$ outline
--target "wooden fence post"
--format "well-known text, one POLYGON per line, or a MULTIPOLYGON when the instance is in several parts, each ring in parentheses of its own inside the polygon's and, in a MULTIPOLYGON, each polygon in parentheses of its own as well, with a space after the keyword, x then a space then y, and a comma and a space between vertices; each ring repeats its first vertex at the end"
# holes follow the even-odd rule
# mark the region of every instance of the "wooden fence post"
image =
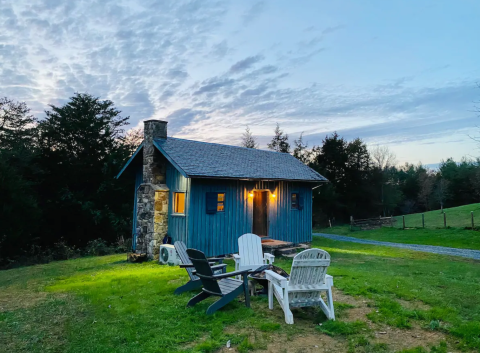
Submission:
POLYGON ((447 224, 446 213, 445 212, 443 213, 444 217, 444 228, 447 228, 447 224))
POLYGON ((352 232, 353 222, 353 216, 350 216, 350 229, 352 232))
POLYGON ((474 229, 474 215, 472 210, 471 212, 471 225, 473 231, 474 229))
POLYGON ((424 213, 422 213, 422 227, 425 228, 424 213))
POLYGON ((403 214, 402 218, 403 220, 403 229, 405 229, 405 217, 403 214))

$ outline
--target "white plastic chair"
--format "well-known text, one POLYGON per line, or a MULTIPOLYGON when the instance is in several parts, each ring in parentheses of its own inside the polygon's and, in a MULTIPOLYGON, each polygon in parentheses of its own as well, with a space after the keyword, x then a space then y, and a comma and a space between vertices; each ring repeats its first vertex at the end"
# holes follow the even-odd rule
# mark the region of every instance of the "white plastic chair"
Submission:
POLYGON ((287 324, 294 324, 293 315, 290 308, 296 307, 319 306, 329 319, 335 320, 332 292, 333 282, 333 277, 326 274, 327 269, 330 264, 330 256, 326 251, 319 249, 309 249, 301 252, 294 257, 290 274, 288 279, 270 270, 265 271, 267 280, 269 281, 269 292, 268 297, 269 305, 269 309, 273 309, 273 294, 276 297, 285 314, 285 320, 287 324), (326 292, 327 302, 326 304, 321 296, 321 292, 326 292))

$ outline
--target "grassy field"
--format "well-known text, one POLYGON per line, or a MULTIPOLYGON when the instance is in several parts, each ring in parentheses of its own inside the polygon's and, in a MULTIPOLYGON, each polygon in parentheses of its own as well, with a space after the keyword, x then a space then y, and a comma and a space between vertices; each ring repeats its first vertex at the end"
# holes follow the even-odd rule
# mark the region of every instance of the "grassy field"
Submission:
POLYGON ((330 228, 322 228, 314 229, 314 232, 342 235, 365 239, 402 243, 429 245, 433 245, 466 249, 480 250, 480 231, 475 231, 456 228, 438 229, 401 229, 385 227, 380 229, 360 231, 350 231, 350 226, 338 226, 330 228))
MULTIPOLYGON (((447 227, 462 228, 471 227, 471 211, 474 215, 475 227, 480 228, 480 203, 472 204, 463 206, 444 209, 447 221, 447 227)), ((425 228, 444 228, 444 216, 439 209, 434 211, 426 212, 424 213, 425 221, 425 228)), ((405 226, 408 228, 416 227, 418 228, 422 227, 422 213, 414 214, 405 215, 405 226)), ((403 224, 402 217, 396 217, 397 221, 394 227, 402 228, 403 224)))
MULTIPOLYGON (((194 292, 174 297, 173 290, 187 280, 185 270, 151 263, 131 264, 125 262, 126 255, 85 258, 9 270, 0 272, 0 351, 11 352, 261 352, 295 353, 302 352, 431 352, 480 351, 480 309, 478 298, 480 291, 480 262, 397 249, 340 242, 319 238, 312 245, 328 250, 332 257, 332 264, 328 272, 334 276, 336 291, 334 295, 337 318, 335 322, 326 320, 321 312, 310 308, 294 311, 295 325, 286 325, 278 303, 273 311, 268 310, 266 298, 254 297, 251 311, 240 302, 232 303, 212 316, 204 315, 210 301, 188 309, 184 306, 194 292), (232 351, 224 347, 229 339, 232 345, 232 351)), ((291 260, 279 260, 275 262, 289 271, 291 260)))

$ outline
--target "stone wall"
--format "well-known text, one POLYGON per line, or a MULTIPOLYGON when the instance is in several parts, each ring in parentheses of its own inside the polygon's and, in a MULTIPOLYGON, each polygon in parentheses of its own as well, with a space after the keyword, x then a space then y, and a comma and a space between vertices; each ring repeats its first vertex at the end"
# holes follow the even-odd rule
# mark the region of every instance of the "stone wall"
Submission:
POLYGON ((143 182, 137 190, 137 236, 136 253, 145 253, 149 259, 154 259, 158 260, 159 247, 168 231, 168 210, 169 190, 166 184, 166 159, 156 148, 153 143, 155 139, 167 139, 167 122, 158 120, 146 120, 144 124, 143 171, 143 182))
POLYGON ((136 240, 136 247, 137 253, 146 253, 148 258, 158 260, 159 247, 168 231, 168 207, 169 189, 164 185, 156 185, 149 183, 145 183, 140 185, 137 191, 137 227, 139 230, 136 240))

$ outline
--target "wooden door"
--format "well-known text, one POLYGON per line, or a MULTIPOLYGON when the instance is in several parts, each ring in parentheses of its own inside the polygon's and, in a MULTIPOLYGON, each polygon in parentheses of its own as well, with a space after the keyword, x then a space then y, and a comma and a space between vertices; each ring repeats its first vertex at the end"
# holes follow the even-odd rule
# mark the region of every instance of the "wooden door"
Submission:
POLYGON ((268 191, 254 191, 253 210, 253 227, 252 232, 257 235, 261 237, 268 237, 268 191))

